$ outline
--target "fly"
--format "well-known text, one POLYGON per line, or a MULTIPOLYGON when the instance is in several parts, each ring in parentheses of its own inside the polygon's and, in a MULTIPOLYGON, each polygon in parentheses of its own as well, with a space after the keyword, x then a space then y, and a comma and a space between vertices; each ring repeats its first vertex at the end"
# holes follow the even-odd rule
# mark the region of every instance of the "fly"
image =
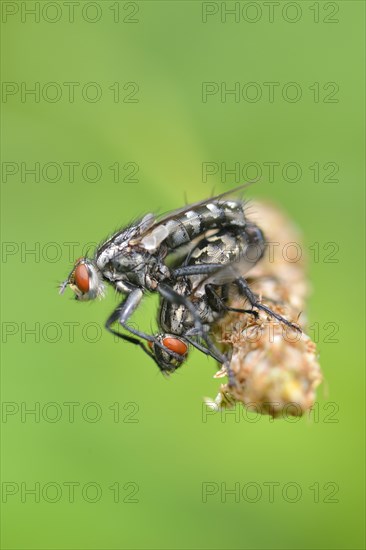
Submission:
MULTIPOLYGON (((128 321, 139 305, 147 292, 157 292, 163 300, 174 304, 177 299, 183 301, 186 308, 191 308, 195 328, 209 348, 211 343, 203 330, 199 315, 194 312, 187 297, 178 293, 173 288, 177 278, 184 276, 184 273, 174 272, 166 263, 167 257, 172 253, 181 251, 193 241, 202 237, 210 230, 223 231, 235 228, 245 233, 248 223, 245 213, 245 202, 226 199, 228 195, 245 188, 247 184, 226 193, 187 206, 169 213, 161 218, 156 218, 153 214, 149 214, 116 233, 98 247, 93 258, 84 257, 77 260, 67 279, 60 286, 60 294, 69 286, 73 291, 78 301, 91 300, 104 295, 106 283, 110 284, 118 293, 126 295, 107 320, 105 326, 108 331, 125 340, 139 346, 157 362, 155 355, 144 345, 144 341, 163 350, 168 350, 157 337, 147 334, 128 325, 128 321), (120 333, 112 326, 117 323, 130 334, 120 333)), ((173 359, 179 360, 181 356, 172 350, 170 354, 173 359)), ((202 264, 198 269, 204 272, 206 266, 202 264)))
POLYGON ((230 311, 258 316, 257 310, 262 310, 279 321, 299 331, 299 326, 292 323, 260 302, 258 297, 250 289, 243 275, 263 257, 265 249, 265 239, 263 233, 255 224, 248 222, 244 230, 240 228, 226 229, 206 238, 202 238, 180 267, 173 271, 174 284, 172 289, 181 296, 174 301, 161 300, 158 324, 162 331, 155 336, 165 349, 155 345, 151 346, 161 370, 167 374, 173 372, 184 363, 187 358, 190 344, 224 364, 227 360, 217 348, 209 336, 210 329, 223 315, 230 311), (252 309, 240 309, 229 307, 230 289, 234 286, 239 294, 246 298, 252 309), (197 329, 196 317, 200 318, 200 328, 197 329), (181 358, 176 358, 170 352, 177 353, 181 358))

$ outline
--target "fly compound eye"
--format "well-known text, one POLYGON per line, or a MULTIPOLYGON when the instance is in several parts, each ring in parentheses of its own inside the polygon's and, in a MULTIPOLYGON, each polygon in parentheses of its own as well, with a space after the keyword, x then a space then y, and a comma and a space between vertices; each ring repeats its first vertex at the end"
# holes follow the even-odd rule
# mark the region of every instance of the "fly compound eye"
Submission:
POLYGON ((79 290, 79 291, 83 293, 87 293, 89 291, 90 287, 90 278, 88 270, 85 264, 84 263, 80 263, 76 268, 74 274, 74 278, 75 284, 79 290))
POLYGON ((162 344, 168 349, 182 356, 186 355, 186 354, 188 350, 188 346, 181 340, 180 339, 168 336, 162 339, 162 344))
POLYGON ((68 284, 74 293, 77 300, 84 301, 92 300, 98 297, 104 296, 104 287, 101 274, 95 262, 87 258, 81 258, 75 262, 75 266, 68 278, 60 287, 60 292, 62 294, 68 284))
POLYGON ((163 373, 172 373, 183 364, 187 357, 189 349, 184 340, 173 335, 163 334, 156 335, 156 339, 164 348, 160 347, 155 341, 148 344, 152 350, 159 367, 163 373))

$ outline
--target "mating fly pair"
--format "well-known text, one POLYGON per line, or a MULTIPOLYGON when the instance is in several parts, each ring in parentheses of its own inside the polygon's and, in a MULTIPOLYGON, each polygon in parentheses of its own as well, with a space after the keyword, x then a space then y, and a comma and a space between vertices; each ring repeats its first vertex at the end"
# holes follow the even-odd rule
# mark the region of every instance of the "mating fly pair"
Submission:
MULTIPOLYGON (((259 302, 257 297, 251 292, 244 277, 245 273, 263 257, 265 240, 261 230, 246 218, 245 201, 227 199, 229 195, 247 186, 243 185, 231 191, 174 211, 159 219, 151 213, 116 233, 98 247, 93 258, 80 258, 60 288, 62 294, 68 285, 74 291, 76 300, 84 301, 103 296, 106 281, 125 297, 106 321, 106 329, 123 339, 140 346, 158 365, 163 372, 172 372, 186 360, 189 343, 227 366, 229 360, 216 348, 209 335, 210 327, 222 315, 231 309, 228 305, 229 287, 234 284, 251 306, 250 314, 257 315, 256 310, 261 309, 286 324, 298 328, 259 302), (128 321, 147 292, 156 292, 162 297, 159 320, 162 332, 155 336, 142 332, 128 325, 128 321), (112 326, 118 322, 129 334, 119 332, 112 326), (172 257, 174 262, 168 266, 167 261, 172 257)), ((239 310, 245 313, 249 310, 239 310)))

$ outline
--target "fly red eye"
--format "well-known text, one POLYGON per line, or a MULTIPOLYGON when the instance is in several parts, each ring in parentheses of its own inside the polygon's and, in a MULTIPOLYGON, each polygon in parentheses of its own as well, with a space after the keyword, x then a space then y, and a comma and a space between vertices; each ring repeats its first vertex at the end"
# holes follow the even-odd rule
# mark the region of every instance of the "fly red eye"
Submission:
POLYGON ((78 288, 81 292, 86 293, 89 291, 89 274, 86 265, 82 263, 76 267, 74 274, 75 283, 78 288))
POLYGON ((182 340, 170 337, 165 337, 162 341, 163 345, 170 350, 182 356, 186 354, 188 349, 187 345, 182 341, 182 340))

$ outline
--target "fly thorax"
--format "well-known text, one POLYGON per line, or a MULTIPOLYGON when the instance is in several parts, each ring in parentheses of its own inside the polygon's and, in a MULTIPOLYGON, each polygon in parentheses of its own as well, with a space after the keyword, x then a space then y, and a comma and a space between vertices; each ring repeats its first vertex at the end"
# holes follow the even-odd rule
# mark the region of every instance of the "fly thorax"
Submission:
POLYGON ((145 281, 145 273, 148 268, 143 254, 133 249, 127 249, 125 253, 112 258, 108 265, 106 265, 104 272, 106 277, 113 282, 114 281, 123 281, 138 285, 144 285, 145 281))
POLYGON ((170 278, 170 271, 168 267, 161 262, 158 261, 155 257, 150 257, 150 269, 145 271, 145 283, 146 287, 150 290, 155 290, 160 282, 165 281, 170 278))

